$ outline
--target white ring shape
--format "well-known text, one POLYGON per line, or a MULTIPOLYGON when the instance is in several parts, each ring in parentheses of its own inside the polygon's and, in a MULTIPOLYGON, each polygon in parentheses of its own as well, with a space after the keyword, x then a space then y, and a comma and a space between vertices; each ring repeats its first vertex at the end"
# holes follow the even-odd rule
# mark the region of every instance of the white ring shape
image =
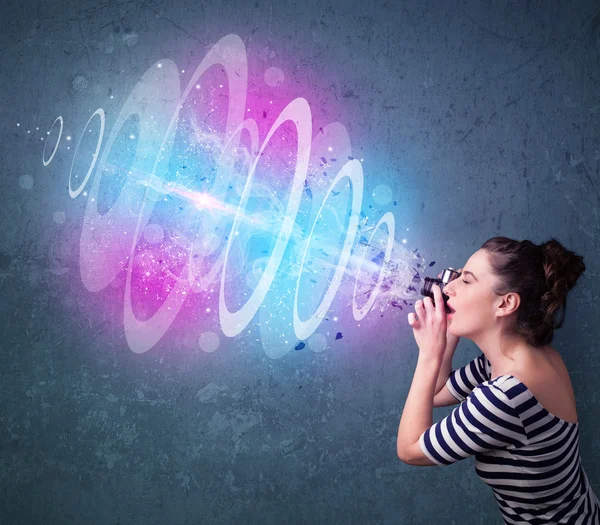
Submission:
POLYGON ((48 133, 50 133, 58 120, 60 123, 60 129, 58 138, 53 151, 47 162, 45 159, 45 154, 47 143, 45 143, 42 158, 44 166, 48 166, 53 159, 56 152, 62 136, 63 128, 63 120, 62 116, 58 116, 55 120, 48 133))
POLYGON ((295 334, 299 340, 307 339, 316 329, 321 322, 324 315, 329 308, 340 284, 345 271, 357 230, 362 202, 364 177, 361 163, 357 158, 347 162, 340 171, 329 188, 321 204, 317 217, 313 223, 306 245, 300 268, 295 294, 293 319, 295 334), (339 181, 347 176, 352 181, 352 209, 348 228, 339 261, 332 280, 319 306, 311 317, 306 321, 302 321, 298 315, 298 292, 304 264, 312 235, 319 217, 332 191, 339 181))
POLYGON ((105 126, 105 114, 102 108, 99 108, 91 115, 83 130, 74 153, 69 176, 69 193, 71 198, 75 198, 82 192, 90 177, 96 163, 103 138, 105 126), (100 119, 100 132, 92 162, 84 179, 80 186, 75 190, 72 189, 71 180, 73 167, 77 154, 80 143, 89 124, 96 114, 100 119))
POLYGON ((355 320, 360 321, 369 312, 375 301, 380 291, 381 286, 385 273, 384 271, 386 262, 390 259, 394 241, 395 223, 395 219, 392 212, 387 212, 379 221, 369 237, 367 245, 363 253, 358 266, 354 288, 352 307, 355 320), (377 283, 366 304, 360 310, 356 305, 356 290, 358 279, 366 253, 375 233, 384 222, 388 227, 388 235, 387 244, 382 267, 380 271, 377 283))
POLYGON ((238 207, 232 228, 228 237, 220 285, 219 306, 219 316, 222 330, 226 336, 233 337, 240 333, 250 322, 258 310, 270 288, 282 259, 294 226, 302 195, 307 174, 311 146, 312 122, 310 107, 305 98, 296 98, 285 107, 268 133, 250 170, 241 200, 238 207), (256 167, 266 146, 277 129, 288 120, 296 126, 298 141, 298 150, 296 162, 296 167, 284 220, 278 235, 275 246, 257 286, 248 300, 237 312, 231 312, 225 302, 225 287, 227 262, 232 240, 236 237, 234 233, 238 224, 240 215, 244 213, 256 167))

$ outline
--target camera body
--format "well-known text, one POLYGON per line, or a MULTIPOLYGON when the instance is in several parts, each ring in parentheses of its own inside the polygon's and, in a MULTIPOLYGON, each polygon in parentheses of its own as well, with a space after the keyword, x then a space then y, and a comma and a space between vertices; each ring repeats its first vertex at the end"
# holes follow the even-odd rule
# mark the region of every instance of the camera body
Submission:
POLYGON ((449 308, 446 305, 449 298, 446 294, 443 293, 445 285, 460 276, 461 272, 449 266, 448 268, 444 269, 441 275, 441 278, 435 278, 425 277, 421 290, 421 295, 430 297, 435 307, 435 301, 432 287, 435 283, 439 286, 442 292, 446 313, 450 312, 449 308))

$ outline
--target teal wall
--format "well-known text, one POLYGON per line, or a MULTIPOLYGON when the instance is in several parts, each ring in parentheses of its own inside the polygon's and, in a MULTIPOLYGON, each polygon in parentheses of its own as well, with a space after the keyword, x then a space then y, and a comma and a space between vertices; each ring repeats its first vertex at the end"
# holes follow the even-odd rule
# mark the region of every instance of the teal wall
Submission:
MULTIPOLYGON (((364 320, 377 328, 335 340, 332 333, 324 352, 292 351, 275 360, 251 337, 224 338, 216 353, 204 353, 177 322, 157 345, 141 355, 130 351, 123 331, 123 282, 97 293, 88 292, 79 276, 79 247, 85 199, 70 199, 67 189, 72 154, 61 145, 51 166, 42 166, 40 139, 60 114, 75 142, 92 111, 103 106, 109 131, 122 104, 145 71, 159 59, 172 59, 181 69, 194 70, 212 44, 229 33, 238 34, 246 46, 250 69, 273 65, 286 72, 290 98, 305 94, 323 123, 341 121, 363 162, 367 190, 382 182, 394 189, 397 228, 409 227, 406 247, 437 263, 425 272, 433 278, 446 266, 460 267, 487 238, 497 235, 542 242, 553 236, 584 258, 587 270, 569 296, 565 324, 552 341, 568 366, 577 398, 582 463, 596 492, 600 489, 600 440, 598 263, 600 232, 600 17, 596 2, 430 2, 282 2, 251 1, 81 2, 5 3, 0 40, 1 109, 0 246, 0 523, 173 524, 478 524, 502 523, 493 495, 475 473, 472 458, 446 468, 403 465, 396 456, 396 434, 419 352, 404 312, 392 322, 373 313, 364 320)), ((479 353, 467 339, 458 345, 454 365, 460 367, 479 353)), ((448 407, 434 410, 434 422, 452 410, 448 407)))

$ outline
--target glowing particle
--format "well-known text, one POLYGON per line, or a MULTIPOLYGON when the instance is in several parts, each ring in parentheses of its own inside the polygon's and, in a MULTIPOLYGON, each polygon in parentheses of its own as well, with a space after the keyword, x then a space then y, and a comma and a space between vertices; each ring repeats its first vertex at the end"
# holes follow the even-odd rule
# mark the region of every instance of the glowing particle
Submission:
POLYGON ((153 244, 161 242, 164 238, 164 230, 161 225, 152 223, 153 224, 148 224, 144 230, 144 237, 147 242, 153 244))
POLYGON ((83 192, 83 195, 86 196, 87 196, 87 192, 83 192))
POLYGON ((198 342, 200 347, 204 352, 211 353, 217 350, 220 344, 220 339, 218 335, 214 332, 209 331, 204 333, 199 336, 198 342))
POLYGON ((330 146, 328 149, 328 151, 330 151, 331 152, 333 148, 330 146))
POLYGON ((269 67, 264 74, 264 80, 267 85, 271 87, 278 87, 282 83, 283 83, 285 79, 285 75, 283 71, 279 68, 275 67, 269 67))
POLYGON ((220 88, 223 88, 223 85, 221 83, 220 88))
POLYGON ((372 195, 374 202, 380 205, 385 205, 389 203, 392 199, 393 195, 392 190, 388 185, 383 184, 379 184, 373 189, 372 195))
POLYGON ((319 333, 314 333, 308 340, 308 347, 314 352, 322 352, 327 346, 327 339, 323 334, 319 333))
POLYGON ((200 87, 201 86, 197 84, 196 87, 196 89, 199 89, 200 87))
POLYGON ((17 123, 17 127, 20 127, 20 123, 17 123))
POLYGON ((338 318, 336 317, 334 317, 334 321, 338 321, 338 318))
POLYGON ((23 189, 28 190, 32 188, 34 183, 34 180, 32 176, 28 174, 24 174, 26 175, 22 175, 19 179, 19 186, 23 189))
POLYGON ((131 139, 135 139, 135 137, 132 133, 129 138, 131 139))
POLYGON ((67 136, 66 139, 67 141, 71 141, 71 136, 67 136))
POLYGON ((162 64, 160 63, 158 63, 157 67, 160 68, 162 67, 162 64))
POLYGON ((39 130, 39 127, 36 127, 36 130, 39 130))

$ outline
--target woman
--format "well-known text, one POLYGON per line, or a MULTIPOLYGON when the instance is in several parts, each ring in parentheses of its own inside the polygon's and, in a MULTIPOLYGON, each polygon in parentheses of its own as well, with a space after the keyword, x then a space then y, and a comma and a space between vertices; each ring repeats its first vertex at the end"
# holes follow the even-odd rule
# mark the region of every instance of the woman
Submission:
POLYGON ((492 489, 506 524, 600 524, 600 504, 580 463, 578 423, 575 399, 568 372, 558 352, 550 346, 554 329, 563 325, 567 294, 585 270, 583 258, 567 250, 555 239, 538 246, 528 240, 520 242, 503 237, 493 237, 469 258, 460 276, 444 287, 448 307, 455 312, 446 316, 441 288, 433 286, 435 306, 429 296, 415 304, 415 312, 407 316, 420 350, 414 378, 403 412, 398 435, 398 457, 409 465, 448 465, 474 455, 476 472, 492 489), (444 365, 450 363, 459 337, 471 339, 483 352, 475 360, 449 374, 444 365), (432 424, 432 407, 462 403, 438 423, 432 424), (562 307, 561 322, 555 323, 555 313, 562 307))

